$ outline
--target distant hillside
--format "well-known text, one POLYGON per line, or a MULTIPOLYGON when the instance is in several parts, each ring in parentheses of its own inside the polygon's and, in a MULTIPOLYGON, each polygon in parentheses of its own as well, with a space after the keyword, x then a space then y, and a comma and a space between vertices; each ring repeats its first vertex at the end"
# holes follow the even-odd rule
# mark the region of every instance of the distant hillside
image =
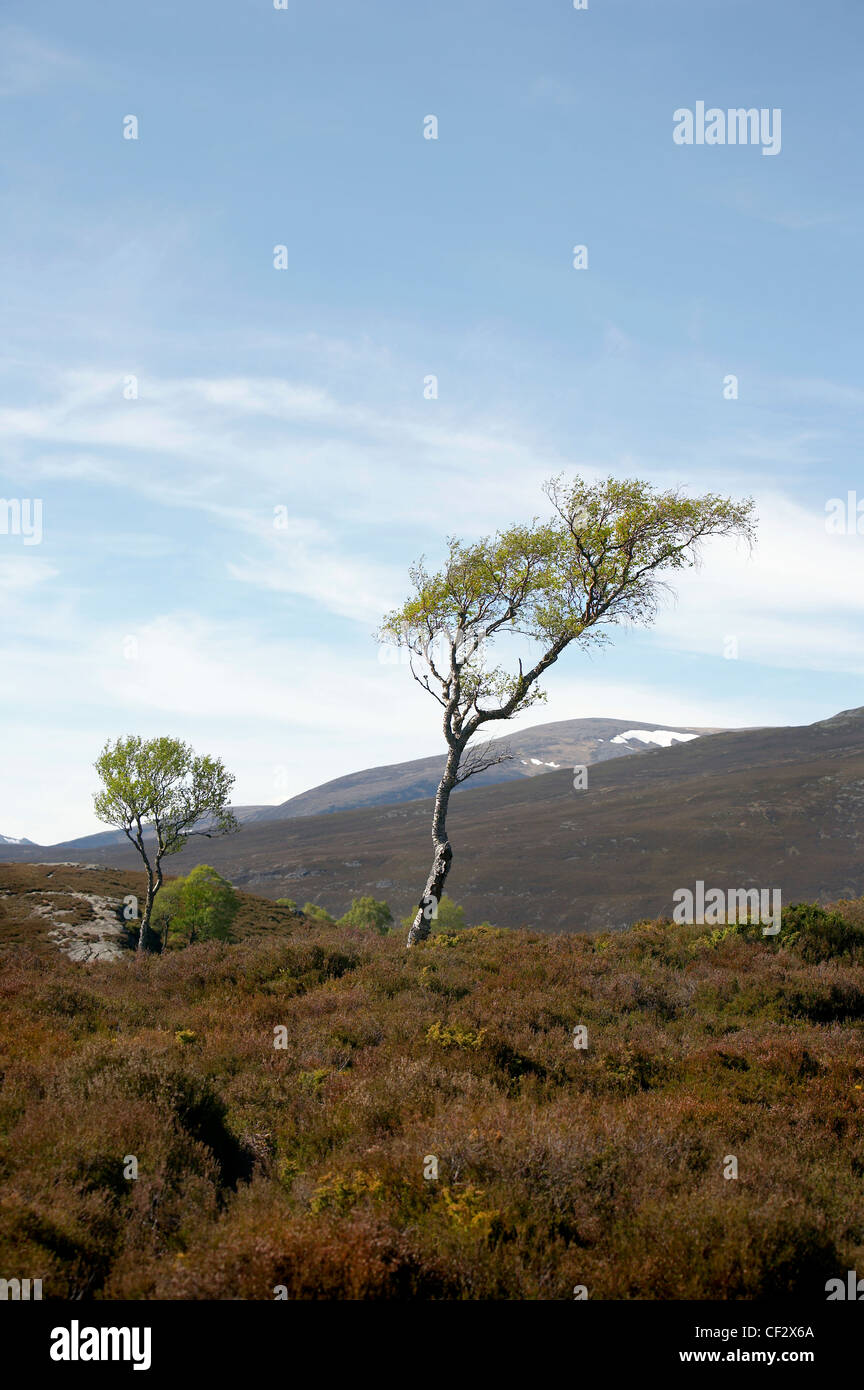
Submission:
MULTIPOLYGON (((860 896, 864 886, 864 708, 810 726, 728 732, 591 766, 587 791, 574 791, 571 769, 464 792, 453 800, 449 825, 456 853, 447 891, 467 908, 468 920, 511 926, 529 924, 546 931, 590 931, 621 927, 640 916, 671 912, 673 891, 700 880, 717 887, 780 887, 786 902, 860 896)), ((281 821, 250 822, 236 837, 197 842, 172 862, 171 873, 186 872, 194 863, 209 862, 238 885, 264 895, 316 901, 341 915, 355 895, 368 894, 388 900, 395 913, 404 913, 417 901, 428 869, 431 802, 423 800, 281 821)), ((135 868, 135 854, 124 845, 86 851, 93 862, 135 868)), ((61 858, 61 854, 6 849, 0 858, 61 858)))
MULTIPOLYGON (((108 830, 101 832, 96 832, 90 835, 62 842, 49 846, 37 846, 41 849, 77 851, 116 845, 127 845, 129 842, 123 831, 108 830)), ((244 824, 266 807, 254 805, 252 806, 236 806, 231 809, 240 824, 244 824)), ((145 829, 145 838, 153 839, 152 831, 145 829)))
MULTIPOLYGON (((500 764, 473 778, 456 792, 530 778, 577 765, 589 765, 642 752, 670 741, 685 741, 717 730, 623 720, 582 718, 543 724, 492 740, 494 747, 512 751, 512 760, 500 764)), ((442 771, 444 752, 433 756, 359 771, 336 779, 298 795, 277 806, 264 808, 250 819, 256 822, 322 814, 362 807, 399 803, 434 795, 442 771)))
MULTIPOLYGON (((634 721, 605 719, 578 719, 548 723, 493 740, 495 744, 512 752, 513 758, 470 780, 471 787, 518 781, 568 766, 585 765, 641 753, 652 747, 688 740, 717 730, 634 721)), ((240 823, 287 819, 361 807, 395 803, 433 795, 441 775, 444 754, 358 771, 305 791, 275 806, 236 806, 232 808, 240 823)), ((108 830, 51 845, 52 850, 80 851, 127 842, 122 832, 108 830)))

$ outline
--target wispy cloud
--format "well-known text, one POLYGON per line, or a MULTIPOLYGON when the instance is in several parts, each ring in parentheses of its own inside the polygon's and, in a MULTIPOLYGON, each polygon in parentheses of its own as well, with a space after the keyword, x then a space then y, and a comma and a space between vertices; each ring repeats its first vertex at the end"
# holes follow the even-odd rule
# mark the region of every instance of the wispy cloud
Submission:
POLYGON ((51 86, 67 77, 79 76, 84 71, 80 60, 71 53, 59 49, 21 27, 7 24, 0 26, 0 97, 7 98, 16 97, 51 86))
POLYGON ((0 556, 0 602, 3 595, 16 591, 29 591, 57 576, 58 572, 52 565, 33 554, 20 557, 0 556))

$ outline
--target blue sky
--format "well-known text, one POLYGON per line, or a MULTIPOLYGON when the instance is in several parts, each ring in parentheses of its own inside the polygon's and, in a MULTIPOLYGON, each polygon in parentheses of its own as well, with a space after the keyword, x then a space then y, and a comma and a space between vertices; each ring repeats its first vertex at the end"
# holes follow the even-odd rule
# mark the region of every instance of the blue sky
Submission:
POLYGON ((371 632, 405 593, 407 566, 423 552, 434 563, 448 534, 473 537, 544 510, 541 481, 555 472, 621 475, 757 497, 761 540, 753 557, 729 544, 711 549, 651 631, 620 631, 604 653, 567 655, 547 680, 549 699, 521 722, 592 715, 700 725, 803 723, 863 703, 864 536, 826 531, 826 502, 864 488, 861 455, 859 77, 864 11, 854 0, 655 0, 593 0, 580 12, 567 0, 419 3, 204 0, 131 5, 6 2, 0 27, 0 233, 5 307, 0 355, 0 497, 42 500, 42 543, 0 533, 0 689, 3 697, 0 832, 48 842, 92 830, 93 759, 108 736, 171 732, 223 757, 237 776, 237 802, 274 802, 347 771, 437 751, 438 711, 401 666, 382 664, 371 632), (755 146, 677 146, 672 138, 674 111, 706 105, 782 110, 782 152, 768 158, 755 146), (588 269, 572 268, 575 244, 588 246, 588 269), (125 116, 138 117, 138 140, 123 139, 125 116), (438 140, 422 138, 427 115, 438 117, 438 140), (738 400, 723 399, 727 375, 738 376, 738 400), (438 376, 438 399, 423 398, 426 375, 438 376), (287 247, 287 270, 274 269, 274 246, 287 247))

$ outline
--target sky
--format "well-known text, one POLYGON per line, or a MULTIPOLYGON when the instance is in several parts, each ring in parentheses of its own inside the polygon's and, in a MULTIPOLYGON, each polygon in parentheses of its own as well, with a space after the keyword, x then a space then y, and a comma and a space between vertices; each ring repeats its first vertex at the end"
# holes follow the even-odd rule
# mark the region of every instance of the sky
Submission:
POLYGON ((547 679, 548 698, 515 726, 585 716, 701 726, 807 723, 864 703, 864 537, 854 523, 862 472, 860 77, 864 11, 858 0, 587 0, 441 0, 437 1, 190 0, 136 4, 5 0, 0 21, 0 258, 3 268, 0 423, 0 833, 47 843, 95 831, 93 761, 109 737, 170 733, 227 762, 239 804, 273 803, 352 770, 434 754, 442 745, 438 707, 374 641, 381 618, 408 594, 408 568, 422 553, 434 567, 450 534, 470 540, 547 511, 542 482, 553 475, 618 476, 757 499, 758 546, 717 541, 679 581, 652 629, 617 629, 605 650, 566 653, 547 679), (780 145, 676 142, 677 111, 779 111, 780 145))

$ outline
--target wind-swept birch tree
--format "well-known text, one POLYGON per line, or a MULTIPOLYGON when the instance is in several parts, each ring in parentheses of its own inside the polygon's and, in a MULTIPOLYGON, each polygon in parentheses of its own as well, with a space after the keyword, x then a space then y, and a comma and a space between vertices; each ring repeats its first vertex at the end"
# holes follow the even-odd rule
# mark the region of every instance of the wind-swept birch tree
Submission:
POLYGON ((138 940, 138 951, 154 950, 158 943, 150 927, 154 901, 163 884, 163 857, 179 852, 193 835, 212 836, 230 833, 240 828, 227 802, 235 779, 228 773, 220 759, 195 754, 184 742, 165 736, 146 741, 135 735, 107 742, 95 765, 103 786, 94 798, 94 812, 101 821, 123 831, 142 859, 147 873, 147 891, 138 940))
POLYGON ((753 543, 753 500, 735 501, 712 493, 690 499, 679 489, 660 491, 644 481, 607 479, 591 485, 578 477, 568 484, 559 476, 543 488, 552 505, 552 519, 515 526, 470 544, 450 538, 444 568, 430 575, 422 558, 410 571, 412 595, 383 621, 378 640, 407 648, 413 677, 441 705, 447 753, 432 815, 432 865, 408 935, 409 947, 425 938, 451 868, 453 852, 446 828, 450 795, 458 784, 510 757, 495 744, 471 742, 484 726, 509 720, 545 697, 537 682, 571 644, 583 647, 609 639, 605 627, 623 623, 651 625, 662 593, 670 589, 660 576, 696 564, 702 542, 711 537, 738 537, 753 543), (515 657, 508 668, 490 665, 486 655, 500 638, 524 642, 530 655, 515 657))

